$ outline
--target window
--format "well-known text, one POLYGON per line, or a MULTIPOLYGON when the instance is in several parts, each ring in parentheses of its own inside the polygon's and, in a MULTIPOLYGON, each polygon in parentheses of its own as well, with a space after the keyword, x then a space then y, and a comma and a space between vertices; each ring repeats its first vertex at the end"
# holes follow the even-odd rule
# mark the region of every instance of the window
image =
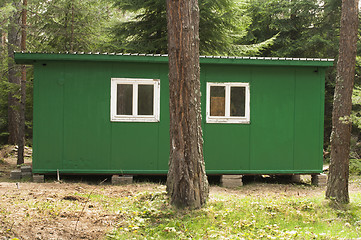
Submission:
POLYGON ((207 123, 250 123, 250 104, 249 83, 238 83, 230 82, 228 83, 207 83, 207 102, 206 119, 207 123))
POLYGON ((160 100, 159 102, 160 90, 160 80, 158 79, 113 78, 111 80, 111 121, 134 122, 158 122, 160 118, 159 119, 160 100))

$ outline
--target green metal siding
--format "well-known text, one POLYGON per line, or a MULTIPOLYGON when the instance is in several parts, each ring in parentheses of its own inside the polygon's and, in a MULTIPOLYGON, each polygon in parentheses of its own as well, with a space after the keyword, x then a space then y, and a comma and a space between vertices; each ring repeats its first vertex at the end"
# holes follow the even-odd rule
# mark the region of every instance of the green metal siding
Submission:
POLYGON ((63 88, 58 83, 62 76, 61 72, 54 75, 48 75, 47 71, 42 71, 41 66, 35 64, 34 91, 34 110, 33 119, 34 123, 33 128, 34 133, 33 137, 34 142, 33 169, 43 169, 43 171, 50 169, 63 169, 63 134, 59 134, 63 132, 63 88))
POLYGON ((323 154, 322 149, 323 143, 322 141, 323 137, 323 115, 324 93, 324 79, 319 78, 318 73, 311 71, 303 71, 297 70, 296 74, 295 113, 295 138, 294 142, 295 148, 294 158, 295 169, 302 169, 304 165, 312 169, 322 169, 322 161, 316 161, 313 159, 323 159, 323 154))
POLYGON ((222 172, 235 173, 313 173, 322 171, 322 144, 323 122, 324 76, 324 72, 318 72, 316 67, 301 68, 289 67, 253 67, 221 66, 222 70, 213 66, 201 68, 206 72, 206 82, 232 82, 249 82, 251 95, 250 107, 251 117, 250 124, 204 124, 205 156, 206 168, 209 173, 218 173, 222 172))
MULTIPOLYGON (((204 138, 204 150, 206 169, 208 173, 219 173, 223 171, 242 171, 250 169, 250 130, 251 132, 250 124, 235 124, 213 123, 205 123, 205 113, 206 91, 205 87, 202 90, 202 101, 204 138)), ((251 108, 251 125, 253 120, 252 112, 253 98, 253 83, 251 79, 252 68, 247 66, 221 65, 201 65, 201 72, 205 72, 205 78, 202 79, 202 86, 205 86, 207 82, 249 82, 250 86, 251 98, 250 102, 251 108)))
POLYGON ((63 144, 63 169, 88 169, 92 170, 101 169, 110 169, 110 155, 109 148, 111 141, 109 137, 111 133, 111 128, 108 123, 109 119, 109 98, 106 96, 110 93, 109 86, 109 82, 101 81, 104 75, 109 75, 109 67, 102 63, 82 63, 73 64, 70 62, 64 64, 63 70, 65 77, 64 85, 62 86, 64 90, 63 100, 64 104, 63 127, 63 132, 59 131, 59 135, 63 134, 64 143, 63 144), (98 71, 99 67, 103 71, 98 71))
POLYGON ((250 140, 251 150, 251 169, 262 170, 267 170, 271 171, 293 169, 293 146, 294 116, 294 75, 292 69, 269 68, 265 69, 256 69, 253 73, 253 83, 254 91, 258 92, 253 95, 253 99, 251 109, 252 113, 251 132, 252 132, 250 140))
MULTIPOLYGON (((94 173, 167 174, 169 154, 169 118, 168 65, 164 57, 142 57, 123 56, 116 61, 108 55, 96 57, 92 56, 37 54, 16 54, 17 61, 23 63, 33 63, 35 68, 34 91, 34 138, 33 173, 55 173, 58 168, 63 173, 94 173), (110 122, 110 102, 111 78, 129 78, 149 78, 160 79, 160 122, 110 122)), ((324 83, 325 69, 330 62, 293 61, 214 59, 204 58, 201 62, 202 122, 204 138, 204 152, 207 174, 247 174, 318 173, 322 171, 322 154, 324 83), (250 84, 250 124, 206 123, 205 109, 206 99, 206 82, 246 82, 250 84)))

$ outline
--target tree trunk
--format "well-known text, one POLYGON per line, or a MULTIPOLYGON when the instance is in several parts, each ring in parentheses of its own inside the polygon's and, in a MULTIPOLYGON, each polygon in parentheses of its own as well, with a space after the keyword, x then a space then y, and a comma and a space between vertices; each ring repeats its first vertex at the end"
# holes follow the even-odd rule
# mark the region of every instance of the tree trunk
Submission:
POLYGON ((199 208, 205 203, 209 193, 207 177, 205 171, 203 155, 203 143, 201 123, 200 88, 199 47, 199 10, 197 0, 167 0, 168 32, 169 74, 169 91, 170 97, 169 101, 170 119, 170 152, 169 169, 167 179, 167 190, 170 197, 170 202, 177 207, 199 208))
POLYGON ((349 155, 350 147, 351 125, 350 115, 352 106, 352 99, 351 101, 354 80, 356 59, 356 47, 358 28, 358 0, 343 0, 342 4, 341 23, 340 34, 339 55, 337 65, 337 70, 336 83, 334 97, 332 121, 333 126, 330 140, 331 142, 331 158, 328 181, 327 185, 326 198, 333 199, 342 203, 349 203, 348 185, 349 171, 349 155))
POLYGON ((18 14, 14 13, 9 19, 8 32, 8 44, 7 48, 8 52, 8 80, 12 87, 8 97, 8 129, 9 133, 8 144, 17 144, 18 131, 19 119, 19 100, 15 97, 16 93, 13 87, 15 84, 20 86, 20 79, 17 73, 19 70, 18 66, 14 63, 14 52, 19 45, 18 27, 18 14))
POLYGON ((71 32, 70 47, 70 51, 73 52, 74 50, 74 46, 73 48, 74 42, 74 3, 72 0, 71 7, 71 32))
MULTIPOLYGON (((19 132, 18 139, 18 149, 17 164, 19 165, 24 163, 24 157, 25 135, 25 115, 26 93, 26 66, 22 64, 21 71, 21 97, 19 113, 19 123, 18 134, 19 132)), ((21 41, 21 50, 24 51, 26 50, 26 35, 27 7, 27 0, 23 0, 22 19, 21 30, 22 34, 21 41)))
POLYGON ((6 36, 5 32, 1 31, 0 37, 1 35, 1 41, 2 51, 5 51, 5 48, 6 36))

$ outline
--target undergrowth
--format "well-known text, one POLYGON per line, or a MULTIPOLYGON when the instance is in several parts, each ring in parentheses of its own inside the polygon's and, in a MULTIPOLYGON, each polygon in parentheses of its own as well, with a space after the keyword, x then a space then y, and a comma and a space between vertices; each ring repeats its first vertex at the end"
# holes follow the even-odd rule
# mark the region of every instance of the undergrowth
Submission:
POLYGON ((338 206, 335 210, 323 196, 302 198, 291 197, 277 198, 238 197, 231 195, 212 195, 206 207, 196 211, 178 210, 169 206, 165 192, 158 192, 152 193, 144 192, 133 197, 121 199, 117 204, 121 220, 118 227, 112 232, 107 235, 107 239, 325 239, 356 238, 361 237, 361 194, 352 195, 352 203, 346 206, 338 206))
POLYGON ((361 159, 350 159, 349 171, 351 175, 360 175, 361 177, 361 159))

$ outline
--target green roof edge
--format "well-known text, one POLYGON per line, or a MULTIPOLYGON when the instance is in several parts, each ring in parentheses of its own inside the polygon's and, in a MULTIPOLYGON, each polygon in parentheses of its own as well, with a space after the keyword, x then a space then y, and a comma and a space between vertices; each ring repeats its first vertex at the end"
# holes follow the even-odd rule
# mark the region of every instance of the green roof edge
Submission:
MULTIPOLYGON (((125 62, 139 62, 162 63, 168 63, 168 56, 165 54, 126 54, 104 53, 42 53, 20 52, 15 52, 15 62, 19 64, 33 64, 38 61, 42 62, 53 61, 94 61, 125 62)), ((274 65, 281 66, 279 65, 290 66, 309 66, 326 67, 333 66, 335 60, 331 59, 298 58, 286 58, 264 57, 237 57, 215 56, 200 56, 200 64, 225 64, 248 65, 274 65)))

